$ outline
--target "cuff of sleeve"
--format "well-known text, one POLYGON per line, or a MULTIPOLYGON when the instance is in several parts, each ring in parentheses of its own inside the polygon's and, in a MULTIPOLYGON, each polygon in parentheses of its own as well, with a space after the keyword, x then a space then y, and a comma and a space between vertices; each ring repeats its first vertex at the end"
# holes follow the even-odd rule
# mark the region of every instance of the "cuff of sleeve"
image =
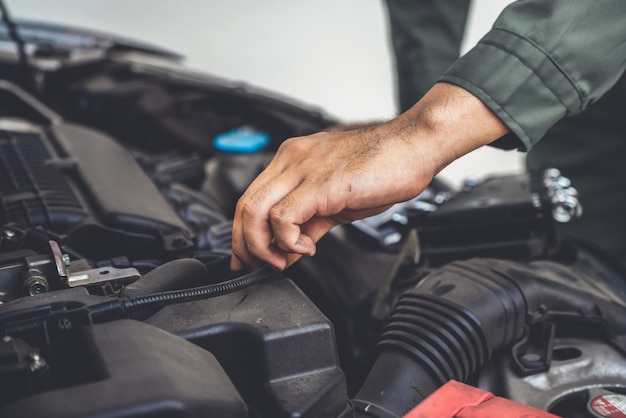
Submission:
POLYGON ((546 131, 564 117, 581 109, 582 103, 580 92, 549 54, 531 41, 505 30, 494 29, 481 40, 479 44, 458 60, 439 80, 457 85, 469 91, 486 104, 519 139, 527 150, 540 140, 546 131))

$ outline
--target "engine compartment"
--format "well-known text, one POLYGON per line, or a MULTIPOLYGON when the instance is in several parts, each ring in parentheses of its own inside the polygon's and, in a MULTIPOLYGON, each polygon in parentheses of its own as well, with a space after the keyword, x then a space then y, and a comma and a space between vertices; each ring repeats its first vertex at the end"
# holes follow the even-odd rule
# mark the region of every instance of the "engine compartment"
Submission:
POLYGON ((0 188, 0 415, 51 417, 198 417, 401 417, 449 380, 461 381, 511 400, 567 417, 595 417, 594 398, 626 395, 626 290, 623 273, 605 257, 579 245, 558 240, 552 223, 572 220, 581 214, 575 190, 557 170, 489 178, 455 191, 436 179, 421 195, 378 216, 336 228, 320 242, 316 257, 301 260, 283 274, 268 270, 236 272, 229 271, 231 215, 237 199, 285 139, 324 130, 338 121, 290 100, 186 70, 175 53, 106 36, 54 26, 21 23, 20 36, 29 49, 23 56, 5 26, 0 40, 0 188))

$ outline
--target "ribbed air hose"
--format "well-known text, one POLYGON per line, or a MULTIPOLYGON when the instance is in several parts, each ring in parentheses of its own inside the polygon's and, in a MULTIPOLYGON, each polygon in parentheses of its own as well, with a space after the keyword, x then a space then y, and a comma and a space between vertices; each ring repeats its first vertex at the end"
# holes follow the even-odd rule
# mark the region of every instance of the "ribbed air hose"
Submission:
POLYGON ((417 358, 429 367, 442 384, 451 379, 465 381, 486 359, 489 355, 486 338, 481 331, 479 320, 468 310, 443 299, 424 294, 409 293, 403 296, 397 303, 394 314, 386 327, 379 345, 380 348, 400 349, 417 358))
POLYGON ((449 380, 467 381, 485 362, 494 350, 512 343, 523 336, 527 308, 524 295, 515 280, 502 272, 501 265, 496 261, 492 265, 482 260, 470 261, 451 263, 425 278, 417 286, 400 297, 383 332, 378 345, 379 355, 370 373, 353 401, 359 417, 394 418, 401 417, 435 390, 449 380))

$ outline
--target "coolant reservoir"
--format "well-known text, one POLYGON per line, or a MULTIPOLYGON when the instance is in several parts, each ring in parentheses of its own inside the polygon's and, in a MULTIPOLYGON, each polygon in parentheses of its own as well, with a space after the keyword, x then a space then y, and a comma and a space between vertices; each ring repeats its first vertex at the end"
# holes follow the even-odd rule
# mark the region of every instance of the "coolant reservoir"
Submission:
POLYGON ((216 136, 213 143, 216 153, 206 166, 206 175, 207 179, 203 187, 204 192, 214 198, 224 215, 232 217, 238 199, 248 186, 270 161, 272 155, 264 151, 270 142, 269 134, 247 127, 243 127, 216 136))

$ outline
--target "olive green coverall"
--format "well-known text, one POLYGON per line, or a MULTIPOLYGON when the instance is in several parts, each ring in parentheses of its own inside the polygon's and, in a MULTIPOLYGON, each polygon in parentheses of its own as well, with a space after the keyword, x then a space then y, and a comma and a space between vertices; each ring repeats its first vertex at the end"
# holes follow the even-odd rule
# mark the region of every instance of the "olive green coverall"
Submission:
POLYGON ((437 79, 461 86, 482 100, 510 129, 511 133, 494 144, 527 150, 527 166, 530 170, 557 167, 579 191, 584 213, 581 219, 557 227, 562 237, 601 249, 626 267, 626 76, 626 0, 525 0, 514 2, 504 10, 491 29, 474 48, 457 60, 469 4, 469 0, 387 0, 392 43, 396 56, 398 91, 402 112, 414 104, 437 79))

